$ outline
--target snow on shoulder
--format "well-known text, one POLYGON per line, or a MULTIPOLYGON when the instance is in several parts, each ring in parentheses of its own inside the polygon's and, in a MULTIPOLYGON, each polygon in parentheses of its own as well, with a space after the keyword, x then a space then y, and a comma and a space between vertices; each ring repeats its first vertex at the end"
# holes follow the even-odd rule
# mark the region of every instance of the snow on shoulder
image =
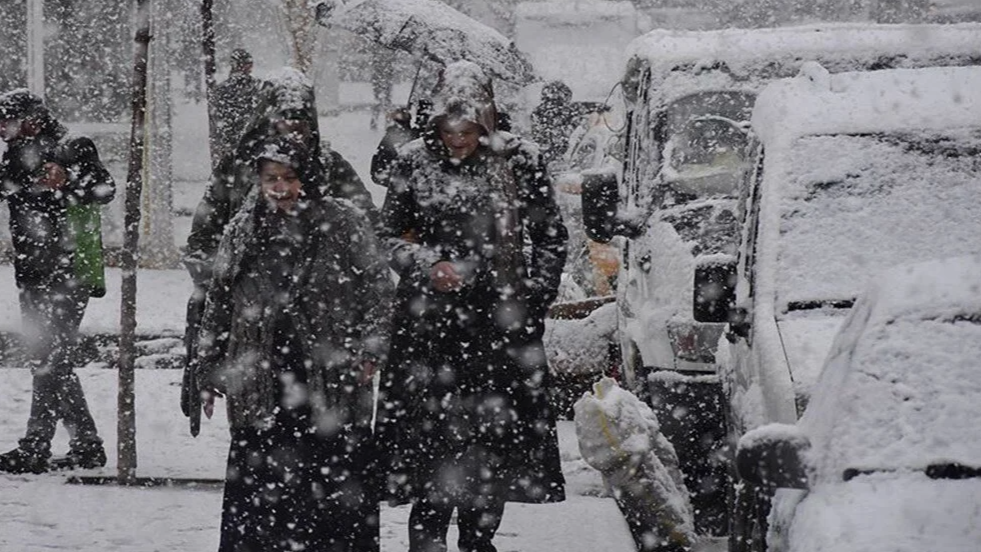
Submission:
POLYGON ((782 139, 789 140, 802 136, 828 133, 851 134, 913 130, 941 130, 953 128, 981 127, 981 67, 944 67, 824 74, 818 66, 805 66, 798 77, 776 81, 767 86, 758 97, 752 118, 753 131, 766 142, 782 139))

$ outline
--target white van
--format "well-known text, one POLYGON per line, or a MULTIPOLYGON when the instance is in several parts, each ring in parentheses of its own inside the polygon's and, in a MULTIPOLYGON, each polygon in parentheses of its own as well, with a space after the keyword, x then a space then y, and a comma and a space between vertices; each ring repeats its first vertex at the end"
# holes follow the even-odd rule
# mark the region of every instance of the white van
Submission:
POLYGON ((831 72, 912 67, 981 65, 981 25, 904 25, 838 24, 767 29, 703 31, 654 31, 635 40, 627 51, 627 69, 622 81, 627 105, 625 164, 619 189, 612 177, 585 183, 584 220, 591 238, 599 240, 625 235, 618 285, 618 320, 625 384, 649 399, 661 419, 671 421, 665 431, 678 450, 690 485, 705 496, 693 496, 694 507, 713 519, 701 525, 725 533, 723 498, 726 476, 726 399, 722 393, 716 354, 733 300, 737 260, 747 190, 759 160, 759 144, 748 122, 760 90, 771 81, 797 74, 806 61, 815 61, 831 72))
MULTIPOLYGON (((874 283, 873 276, 891 267, 949 257, 981 254, 981 164, 981 67, 946 67, 832 74, 815 65, 800 76, 772 83, 758 96, 751 122, 760 143, 758 161, 749 191, 739 255, 735 315, 727 329, 732 344, 719 350, 720 361, 730 407, 730 430, 736 435, 774 421, 793 425, 804 410, 835 337, 860 292, 874 283)), ((752 494, 743 486, 733 514, 737 540, 753 551, 748 542, 761 543, 767 510, 767 496, 752 494)), ((907 297, 905 308, 916 307, 916 297, 907 297)))

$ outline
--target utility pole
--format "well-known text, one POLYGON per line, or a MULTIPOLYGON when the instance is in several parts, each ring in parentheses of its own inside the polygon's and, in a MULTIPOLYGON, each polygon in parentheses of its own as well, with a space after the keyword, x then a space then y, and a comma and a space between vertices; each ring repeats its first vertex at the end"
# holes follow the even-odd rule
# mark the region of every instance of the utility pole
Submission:
POLYGON ((205 94, 208 117, 209 154, 212 164, 212 170, 216 169, 220 159, 216 156, 217 148, 213 142, 215 130, 212 126, 214 119, 214 91, 216 83, 215 37, 213 0, 202 0, 201 7, 202 35, 202 48, 204 67, 205 85, 206 83, 205 94))
POLYGON ((27 80, 29 91, 43 98, 45 97, 44 47, 44 23, 43 0, 27 0, 27 80))
POLYGON ((136 320, 137 266, 145 145, 144 138, 147 98, 147 80, 149 45, 151 38, 150 16, 151 0, 136 0, 134 68, 132 86, 132 121, 130 143, 130 155, 125 193, 124 238, 121 259, 122 276, 121 293, 121 330, 119 348, 118 422, 117 429, 118 436, 117 479, 120 485, 132 485, 136 483, 137 452, 136 446, 135 393, 135 342, 136 320))

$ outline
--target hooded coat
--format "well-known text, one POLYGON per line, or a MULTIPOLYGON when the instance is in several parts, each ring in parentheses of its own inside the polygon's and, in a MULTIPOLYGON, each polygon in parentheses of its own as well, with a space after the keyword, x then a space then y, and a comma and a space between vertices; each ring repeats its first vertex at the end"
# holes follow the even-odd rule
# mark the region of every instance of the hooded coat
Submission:
POLYGON ((352 166, 338 153, 324 146, 321 142, 313 88, 305 76, 293 70, 285 70, 282 74, 265 82, 254 116, 245 129, 237 147, 222 158, 212 175, 211 181, 194 215, 184 261, 196 285, 203 288, 210 279, 212 264, 224 230, 258 182, 252 163, 258 148, 274 134, 274 121, 283 118, 306 120, 312 129, 307 146, 311 159, 305 164, 313 171, 323 172, 321 196, 347 199, 374 220, 377 212, 370 194, 352 166))
POLYGON ((225 395, 231 436, 221 524, 220 550, 377 550, 377 481, 372 467, 376 457, 370 434, 374 400, 372 381, 363 379, 366 364, 383 365, 387 348, 389 303, 393 284, 368 219, 347 201, 320 196, 324 176, 308 164, 309 154, 296 142, 282 138, 264 145, 257 157, 293 166, 300 180, 303 194, 290 213, 271 205, 258 187, 251 192, 223 236, 214 265, 214 277, 207 294, 193 379, 225 395))
POLYGON ((564 480, 560 466, 554 417, 548 401, 549 377, 541 339, 545 312, 555 296, 566 253, 567 234, 535 146, 511 134, 494 132, 495 111, 489 82, 473 63, 447 66, 443 86, 435 97, 434 115, 424 136, 401 148, 383 210, 383 238, 400 279, 396 293, 389 364, 382 378, 382 399, 376 431, 389 456, 389 491, 396 500, 435 496, 449 500, 486 495, 509 501, 546 502, 564 500, 564 480), (484 143, 461 163, 451 159, 438 136, 437 127, 446 116, 479 123, 486 133, 484 143), (452 261, 467 282, 460 291, 437 292, 430 280, 430 267, 441 260, 452 261))
POLYGON ((304 367, 298 379, 305 383, 318 430, 330 432, 346 424, 367 428, 373 412, 373 393, 370 385, 356 383, 364 361, 382 364, 387 354, 389 311, 393 284, 368 218, 348 202, 320 196, 323 180, 319 172, 297 161, 305 194, 295 215, 273 214, 257 189, 251 193, 225 233, 216 258, 201 327, 196 378, 226 394, 231 427, 263 427, 279 405, 277 363, 273 357, 285 326, 289 328, 291 354, 288 364, 304 367))
POLYGON ((75 241, 68 222, 68 207, 73 204, 106 204, 114 198, 115 182, 101 161, 95 145, 89 137, 70 137, 66 128, 53 117, 38 97, 25 90, 15 90, 0 96, 0 116, 12 119, 31 118, 41 131, 35 136, 22 136, 10 141, 0 163, 0 200, 7 200, 10 212, 10 230, 15 253, 14 259, 15 277, 18 287, 57 287, 74 277, 74 263, 75 241), (65 168, 69 180, 57 191, 37 185, 38 172, 46 162, 54 162, 65 168))
POLYGON ((553 81, 546 84, 543 88, 541 96, 541 102, 533 111, 531 115, 531 137, 540 146, 546 165, 562 158, 569 146, 569 139, 583 115, 582 111, 572 103, 572 91, 567 85, 560 81, 553 81))

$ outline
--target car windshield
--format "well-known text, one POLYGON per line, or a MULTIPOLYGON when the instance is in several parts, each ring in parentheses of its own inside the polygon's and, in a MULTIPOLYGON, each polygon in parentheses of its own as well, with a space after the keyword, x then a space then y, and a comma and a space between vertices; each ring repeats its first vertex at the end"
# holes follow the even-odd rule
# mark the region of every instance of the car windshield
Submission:
POLYGON ((771 159, 777 188, 780 197, 776 279, 778 312, 788 311, 788 305, 827 301, 847 301, 857 296, 873 274, 895 265, 981 252, 981 165, 977 159, 981 146, 981 132, 961 130, 935 134, 924 133, 895 135, 831 135, 804 137, 796 140, 788 156, 771 159))
MULTIPOLYGON (((959 315, 925 319, 909 316, 867 329, 848 356, 847 371, 822 383, 836 380, 837 385, 822 387, 820 392, 833 397, 822 412, 808 412, 805 416, 815 437, 814 450, 822 457, 818 463, 821 475, 839 481, 846 470, 870 470, 921 469, 936 463, 952 463, 981 468, 981 401, 981 371, 977 368, 981 354, 981 315, 974 313, 969 316, 959 315)), ((828 371, 838 368, 833 359, 828 371)))
POLYGON ((744 92, 726 91, 722 92, 706 92, 689 95, 674 102, 666 110, 663 118, 665 143, 663 155, 666 162, 662 170, 662 206, 677 204, 712 197, 736 197, 745 172, 750 166, 750 134, 743 128, 756 96, 744 92))

